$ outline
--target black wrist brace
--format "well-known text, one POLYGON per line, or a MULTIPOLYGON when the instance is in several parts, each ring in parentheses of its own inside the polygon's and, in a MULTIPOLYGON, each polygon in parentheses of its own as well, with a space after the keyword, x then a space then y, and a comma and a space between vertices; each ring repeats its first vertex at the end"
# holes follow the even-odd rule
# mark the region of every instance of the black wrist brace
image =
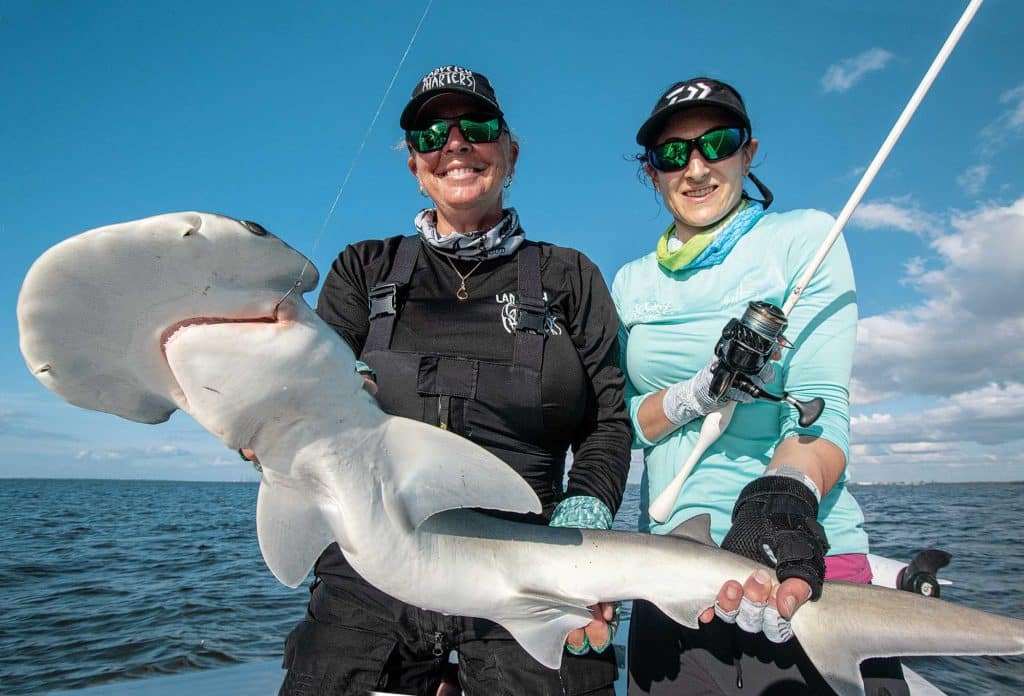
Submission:
POLYGON ((743 489, 734 507, 732 518, 733 525, 723 541, 722 548, 731 551, 773 567, 780 582, 792 577, 803 579, 811 586, 811 600, 819 599, 825 573, 824 556, 829 547, 824 530, 817 520, 819 505, 813 493, 801 481, 785 476, 766 476, 754 480, 743 489))

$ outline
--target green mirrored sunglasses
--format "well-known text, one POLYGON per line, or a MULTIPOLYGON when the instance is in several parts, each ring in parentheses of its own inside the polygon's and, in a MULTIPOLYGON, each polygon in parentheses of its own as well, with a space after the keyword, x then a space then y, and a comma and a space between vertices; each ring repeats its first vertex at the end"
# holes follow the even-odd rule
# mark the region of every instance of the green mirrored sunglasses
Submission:
POLYGON ((466 115, 461 117, 449 119, 436 119, 425 128, 408 130, 406 134, 406 140, 413 149, 422 154, 440 150, 447 142, 453 126, 457 125, 464 139, 471 143, 489 143, 497 140, 504 129, 504 123, 500 117, 476 116, 466 115))
POLYGON ((656 169, 667 172, 684 169, 688 165, 691 154, 695 148, 699 150, 704 159, 709 162, 715 162, 726 158, 736 153, 748 140, 748 134, 744 128, 715 128, 696 138, 690 139, 672 138, 647 150, 645 157, 647 162, 656 169))

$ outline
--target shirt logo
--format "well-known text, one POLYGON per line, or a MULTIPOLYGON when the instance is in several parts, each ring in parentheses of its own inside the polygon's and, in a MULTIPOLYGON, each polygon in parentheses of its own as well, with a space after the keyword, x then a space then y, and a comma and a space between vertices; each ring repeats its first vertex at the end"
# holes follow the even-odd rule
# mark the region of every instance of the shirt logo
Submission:
MULTIPOLYGON (((518 309, 515 307, 516 299, 515 293, 507 292, 500 295, 495 295, 495 299, 497 303, 502 305, 501 316, 502 324, 507 333, 511 334, 515 331, 518 321, 518 309)), ((549 310, 545 318, 545 332, 550 335, 555 336, 563 334, 562 328, 556 323, 556 319, 549 310)), ((548 295, 544 291, 543 296, 544 301, 548 302, 548 295)))
POLYGON ((639 323, 653 322, 664 316, 669 314, 673 311, 673 307, 669 304, 653 300, 646 301, 636 301, 628 317, 624 317, 623 322, 629 327, 639 323))
POLYGON ((721 307, 729 311, 731 307, 744 306, 750 301, 759 300, 766 300, 772 296, 772 288, 769 282, 760 277, 752 278, 748 276, 744 276, 736 287, 731 291, 723 296, 721 307))

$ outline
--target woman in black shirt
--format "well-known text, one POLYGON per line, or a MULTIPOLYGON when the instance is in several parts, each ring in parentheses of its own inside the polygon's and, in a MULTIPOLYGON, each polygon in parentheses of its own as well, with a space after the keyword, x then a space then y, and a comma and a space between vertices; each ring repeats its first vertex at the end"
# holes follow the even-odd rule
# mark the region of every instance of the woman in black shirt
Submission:
MULTIPOLYGON (((347 247, 332 265, 316 309, 360 357, 361 370, 375 379, 379 403, 386 412, 434 424, 470 439, 498 456, 530 483, 544 507, 530 522, 562 526, 608 528, 621 501, 628 469, 631 438, 616 340, 618 318, 599 270, 580 252, 527 239, 515 209, 503 207, 503 192, 511 182, 519 149, 487 78, 459 66, 443 66, 423 77, 400 117, 409 151, 408 167, 434 205, 415 216, 417 235, 361 242, 347 247), (573 460, 563 492, 566 452, 572 449, 573 460)), ((373 588, 352 569, 335 543, 318 559, 307 616, 287 638, 282 694, 390 692, 436 694, 445 674, 449 651, 458 650, 460 687, 468 694, 612 694, 616 667, 610 644, 616 610, 610 605, 595 605, 593 623, 570 634, 561 670, 549 670, 528 656, 502 627, 482 619, 446 616, 407 605, 373 588)))

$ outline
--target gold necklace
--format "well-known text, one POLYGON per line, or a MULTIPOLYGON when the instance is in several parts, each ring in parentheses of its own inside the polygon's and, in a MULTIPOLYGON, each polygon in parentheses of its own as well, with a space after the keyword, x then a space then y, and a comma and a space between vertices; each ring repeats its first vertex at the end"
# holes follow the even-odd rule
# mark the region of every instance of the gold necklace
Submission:
POLYGON ((471 274, 481 265, 482 261, 478 261, 476 265, 465 274, 460 273, 451 258, 447 256, 444 256, 455 273, 459 276, 461 283, 456 293, 456 296, 459 301, 466 301, 469 296, 466 287, 466 281, 471 274))

